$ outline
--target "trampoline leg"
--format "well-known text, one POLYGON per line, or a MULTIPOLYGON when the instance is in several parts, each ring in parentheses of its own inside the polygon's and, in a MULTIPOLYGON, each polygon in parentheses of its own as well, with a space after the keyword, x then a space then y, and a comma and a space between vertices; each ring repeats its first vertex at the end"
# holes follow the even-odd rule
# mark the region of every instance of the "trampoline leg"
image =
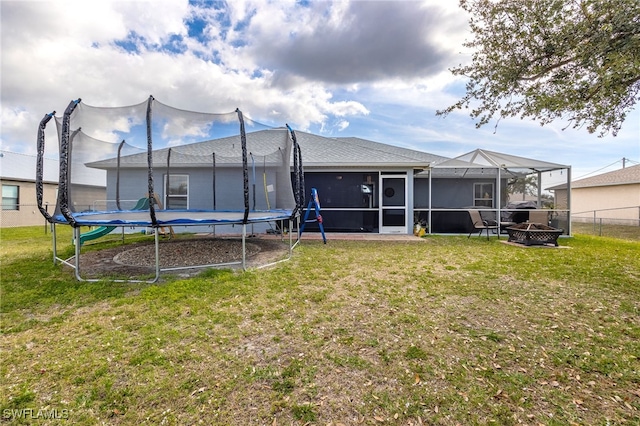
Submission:
POLYGON ((75 276, 78 281, 84 281, 80 274, 80 258, 81 244, 79 243, 80 239, 80 227, 74 227, 73 229, 75 245, 75 276))
POLYGON ((53 262, 55 266, 57 263, 57 247, 56 228, 55 223, 51 223, 52 229, 52 238, 53 262))
POLYGON ((159 229, 157 226, 156 228, 154 228, 155 234, 154 232, 155 248, 155 260, 156 274, 156 278, 153 282, 157 281, 160 275, 160 268, 159 247, 159 229))
POLYGON ((289 257, 293 256, 292 255, 292 250, 293 238, 292 234, 293 234, 292 220, 290 218, 289 220, 289 257))
POLYGON ((246 271, 246 241, 245 243, 246 235, 246 224, 243 224, 242 231, 242 269, 246 271))

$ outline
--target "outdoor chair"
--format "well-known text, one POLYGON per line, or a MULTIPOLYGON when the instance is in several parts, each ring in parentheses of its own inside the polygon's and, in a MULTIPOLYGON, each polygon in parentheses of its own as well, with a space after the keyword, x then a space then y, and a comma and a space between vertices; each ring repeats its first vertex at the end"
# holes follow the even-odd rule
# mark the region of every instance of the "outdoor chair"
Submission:
POLYGON ((548 210, 536 209, 538 210, 530 210, 529 213, 529 217, 528 221, 529 223, 533 223, 545 225, 549 226, 549 221, 548 210))
POLYGON ((489 231, 492 230, 497 234, 499 240, 499 227, 496 221, 492 220, 484 220, 478 210, 472 209, 468 210, 471 220, 473 224, 473 230, 469 233, 468 238, 475 232, 478 232, 478 236, 481 236, 483 231, 486 230, 487 238, 489 240, 489 231))

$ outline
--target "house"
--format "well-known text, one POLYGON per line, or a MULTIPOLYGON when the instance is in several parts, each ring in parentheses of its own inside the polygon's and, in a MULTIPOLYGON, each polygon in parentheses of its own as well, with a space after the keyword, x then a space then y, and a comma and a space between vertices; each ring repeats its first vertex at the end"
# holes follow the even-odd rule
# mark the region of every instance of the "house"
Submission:
MULTIPOLYGON (((151 193, 159 200, 158 210, 181 212, 183 222, 192 222, 191 214, 199 214, 209 227, 215 220, 205 217, 207 212, 245 212, 244 224, 249 211, 289 210, 308 206, 311 189, 316 187, 326 231, 393 233, 411 234, 417 222, 433 233, 465 233, 473 228, 468 209, 481 209, 483 218, 506 222, 507 182, 513 177, 522 178, 557 169, 570 169, 569 166, 478 149, 453 159, 438 155, 353 137, 325 137, 282 127, 269 127, 245 118, 239 110, 225 114, 194 113, 169 107, 150 97, 147 102, 129 107, 103 109, 92 107, 86 109, 79 100, 71 103, 65 112, 66 120, 56 120, 61 138, 61 169, 68 169, 68 184, 59 199, 63 212, 81 213, 76 204, 75 186, 85 183, 81 173, 96 169, 106 175, 106 197, 103 205, 94 202, 97 211, 123 212, 151 193), (121 143, 96 139, 96 135, 108 135, 121 143), (105 123, 113 123, 114 129, 104 129, 105 123)), ((561 211, 560 220, 569 234, 568 211, 561 211)), ((237 217, 228 223, 232 228, 239 222, 237 217)), ((542 207, 540 191, 537 198, 537 208, 542 207)))
MULTIPOLYGON (((307 206, 310 188, 317 188, 325 230, 339 232, 412 233, 415 223, 429 224, 432 233, 468 233, 472 226, 468 212, 469 208, 482 209, 485 216, 495 219, 498 215, 498 206, 505 207, 507 200, 505 193, 507 180, 511 177, 568 167, 561 165, 483 150, 477 150, 455 159, 353 137, 328 138, 296 130, 295 135, 302 154, 304 169, 304 182, 307 189, 303 206, 307 206)), ((164 206, 187 209, 213 209, 214 197, 226 200, 226 208, 242 208, 241 190, 236 184, 242 180, 240 164, 226 165, 219 163, 215 172, 209 159, 214 151, 223 154, 234 138, 222 138, 174 148, 163 148, 153 152, 154 169, 159 176, 156 192, 164 206), (167 186, 167 179, 174 183, 167 186)), ((107 200, 115 199, 116 181, 120 179, 120 197, 134 200, 146 190, 147 156, 141 153, 122 157, 118 173, 116 159, 112 158, 87 164, 107 171, 107 200)), ((257 160, 252 168, 250 187, 256 210, 277 205, 277 191, 265 192, 263 186, 283 187, 282 181, 278 186, 273 166, 262 167, 262 160, 257 160)), ((267 147, 287 136, 287 128, 275 128, 246 134, 250 145, 267 147)), ((313 230, 317 225, 310 224, 307 229, 313 230)))
POLYGON ((571 182, 570 193, 565 184, 548 188, 554 192, 556 207, 563 208, 570 197, 572 209, 572 220, 590 222, 597 219, 616 221, 612 223, 638 225, 640 220, 640 165, 635 165, 617 170, 578 180, 571 182))

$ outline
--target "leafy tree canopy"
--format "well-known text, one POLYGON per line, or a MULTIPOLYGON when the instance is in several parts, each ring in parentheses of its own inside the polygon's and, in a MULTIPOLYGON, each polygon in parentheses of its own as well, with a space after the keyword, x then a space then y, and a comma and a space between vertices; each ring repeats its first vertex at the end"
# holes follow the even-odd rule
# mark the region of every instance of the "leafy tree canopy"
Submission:
POLYGON ((470 116, 476 120, 476 127, 480 127, 494 119, 519 116, 533 118, 543 125, 558 119, 566 120, 575 128, 586 126, 590 133, 598 132, 600 136, 611 133, 615 136, 621 127, 626 115, 640 98, 640 0, 460 0, 461 7, 471 14, 470 27, 474 38, 463 45, 473 50, 472 63, 451 69, 453 74, 469 78, 463 99, 436 114, 445 116, 456 109, 471 108, 470 116))
POLYGON ((507 185, 507 189, 508 193, 519 193, 523 195, 523 197, 526 195, 536 195, 538 186, 538 180, 536 176, 529 175, 525 177, 515 177, 508 180, 507 185))

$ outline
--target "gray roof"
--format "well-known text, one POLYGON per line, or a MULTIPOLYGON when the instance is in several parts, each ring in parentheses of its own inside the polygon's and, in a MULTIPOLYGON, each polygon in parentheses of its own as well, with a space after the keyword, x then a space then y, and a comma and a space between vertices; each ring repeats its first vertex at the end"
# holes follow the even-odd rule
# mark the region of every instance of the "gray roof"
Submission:
MULTIPOLYGON (((571 182, 572 189, 581 188, 606 186, 619 185, 640 184, 640 164, 635 166, 625 167, 625 168, 578 180, 571 182)), ((562 189, 560 188, 554 188, 555 189, 562 189)))
POLYGON ((328 138, 307 133, 295 131, 300 146, 304 167, 358 167, 371 166, 392 168, 393 167, 404 167, 427 168, 436 161, 442 161, 447 158, 440 156, 419 151, 381 143, 355 137, 328 138))
MULTIPOLYGON (((242 156, 240 135, 233 136, 200 142, 157 149, 153 151, 153 161, 155 166, 166 164, 170 152, 172 164, 179 164, 183 167, 200 167, 212 164, 214 152, 216 165, 237 165, 242 163, 242 156)), ((247 133, 246 141, 247 145, 247 155, 265 156, 269 159, 280 162, 280 153, 278 149, 286 146, 287 130, 282 128, 247 133)), ((122 156, 120 160, 120 168, 134 168, 147 167, 147 152, 122 156)), ((109 155, 105 159, 88 163, 89 167, 107 169, 117 167, 117 157, 109 155)))
MULTIPOLYGON (((436 161, 443 161, 447 158, 423 152, 376 142, 354 137, 329 138, 295 130, 297 141, 300 147, 304 168, 355 167, 380 167, 427 168, 436 161)), ((237 147, 235 153, 228 149, 235 143, 240 144, 239 136, 235 136, 171 148, 172 163, 182 156, 182 162, 194 167, 210 164, 211 153, 216 152, 216 164, 238 164, 237 147)), ((282 128, 247 133, 248 151, 258 155, 275 152, 287 136, 287 130, 282 128)), ((147 157, 145 153, 121 157, 121 167, 146 167, 147 157)), ((89 163, 90 167, 103 168, 115 168, 117 161, 114 157, 89 163)), ((169 147, 154 151, 154 163, 166 163, 169 147)))

